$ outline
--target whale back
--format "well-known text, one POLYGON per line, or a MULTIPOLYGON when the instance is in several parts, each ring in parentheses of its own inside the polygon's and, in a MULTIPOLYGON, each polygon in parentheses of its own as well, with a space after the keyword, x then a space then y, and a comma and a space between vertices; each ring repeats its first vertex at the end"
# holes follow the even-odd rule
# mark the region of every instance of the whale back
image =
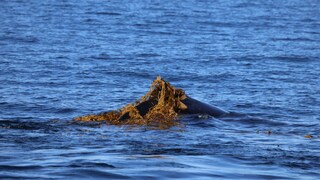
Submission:
POLYGON ((182 113, 189 114, 207 114, 214 117, 218 117, 227 113, 229 113, 228 112, 217 107, 213 106, 210 105, 197 100, 192 98, 188 96, 184 99, 180 101, 185 104, 187 107, 186 109, 182 111, 182 113))

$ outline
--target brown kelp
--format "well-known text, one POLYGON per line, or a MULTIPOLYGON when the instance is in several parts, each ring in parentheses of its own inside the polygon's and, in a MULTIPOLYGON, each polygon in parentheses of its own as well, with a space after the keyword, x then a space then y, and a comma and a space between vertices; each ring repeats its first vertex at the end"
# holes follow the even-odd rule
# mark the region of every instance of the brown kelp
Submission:
POLYGON ((164 125, 169 126, 174 125, 178 122, 175 121, 179 114, 184 113, 192 114, 196 113, 207 114, 214 116, 219 116, 226 113, 226 112, 220 109, 201 102, 187 96, 183 90, 174 87, 168 82, 164 80, 159 76, 153 81, 149 91, 137 101, 134 103, 129 104, 117 110, 98 114, 93 114, 84 116, 76 117, 75 120, 82 121, 107 121, 111 124, 118 125, 127 124, 150 125, 164 125))
POLYGON ((186 98, 185 92, 181 89, 174 88, 169 82, 164 81, 159 75, 153 82, 151 86, 149 91, 139 100, 134 103, 129 104, 117 110, 108 112, 77 117, 74 119, 81 121, 102 121, 104 120, 116 125, 121 124, 137 124, 141 125, 156 124, 160 123, 162 124, 173 125, 177 122, 174 121, 180 112, 186 109, 187 107, 181 100, 186 98))

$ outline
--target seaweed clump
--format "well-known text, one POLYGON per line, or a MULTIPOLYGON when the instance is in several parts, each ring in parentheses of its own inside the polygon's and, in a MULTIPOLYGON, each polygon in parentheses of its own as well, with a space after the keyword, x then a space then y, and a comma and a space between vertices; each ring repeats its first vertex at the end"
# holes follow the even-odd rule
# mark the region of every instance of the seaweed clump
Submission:
POLYGON ((172 126, 177 124, 177 121, 175 121, 179 113, 188 108, 181 100, 188 98, 187 97, 182 89, 178 89, 174 87, 164 80, 159 76, 153 81, 149 91, 139 100, 134 103, 129 104, 117 110, 112 111, 98 114, 93 114, 84 116, 76 117, 75 120, 82 121, 106 121, 114 125, 132 124, 143 125, 151 125, 172 126))

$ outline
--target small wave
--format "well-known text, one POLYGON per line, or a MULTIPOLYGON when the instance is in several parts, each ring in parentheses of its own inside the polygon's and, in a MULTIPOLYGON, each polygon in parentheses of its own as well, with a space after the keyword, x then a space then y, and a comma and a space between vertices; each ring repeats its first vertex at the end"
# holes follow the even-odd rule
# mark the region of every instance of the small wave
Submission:
POLYGON ((286 123, 260 118, 255 117, 243 114, 232 112, 228 114, 227 114, 220 118, 221 120, 229 122, 236 122, 244 124, 257 125, 261 125, 278 126, 283 126, 287 125, 286 123))
POLYGON ((68 113, 75 112, 75 109, 73 108, 59 108, 59 110, 58 108, 56 112, 59 113, 68 113))
POLYGON ((127 176, 122 175, 105 171, 106 170, 89 169, 73 169, 71 173, 73 174, 72 176, 74 177, 75 173, 79 178, 87 177, 94 178, 113 179, 129 179, 129 177, 127 176))
POLYGON ((238 25, 237 23, 228 22, 214 21, 205 21, 201 22, 198 22, 198 24, 208 25, 216 27, 234 27, 238 25))
POLYGON ((42 130, 47 132, 51 131, 56 132, 59 127, 57 126, 59 125, 55 125, 51 124, 54 122, 34 122, 30 121, 14 120, 0 120, 0 129, 9 129, 26 130, 42 130))
POLYGON ((102 60, 106 60, 110 59, 110 56, 109 55, 105 53, 102 53, 97 56, 90 56, 90 58, 95 59, 102 60))
POLYGON ((155 30, 146 30, 148 31, 144 31, 144 33, 152 34, 161 35, 175 35, 175 33, 171 31, 172 32, 167 31, 155 30))
POLYGON ((243 2, 245 3, 240 3, 232 7, 237 8, 246 8, 251 7, 251 8, 256 6, 259 5, 253 2, 243 2))
POLYGON ((113 12, 86 12, 86 14, 90 14, 103 15, 114 16, 118 16, 123 15, 121 13, 113 12))
POLYGON ((69 165, 68 166, 73 168, 78 167, 91 167, 89 168, 93 167, 108 168, 115 168, 115 166, 105 163, 101 162, 76 162, 72 163, 69 165))
POLYGON ((8 165, 0 165, 0 169, 2 170, 13 171, 11 170, 17 171, 32 170, 38 170, 42 168, 41 166, 37 166, 33 165, 29 166, 24 166, 8 165))
POLYGON ((281 41, 296 42, 316 42, 316 40, 312 40, 314 39, 299 37, 301 38, 271 38, 272 41, 281 41))
POLYGON ((25 43, 35 43, 39 42, 39 39, 37 37, 31 36, 2 36, 1 38, 0 36, 0 41, 6 41, 25 43))
POLYGON ((145 57, 149 58, 152 57, 156 57, 161 56, 161 55, 154 53, 141 53, 143 54, 138 54, 138 57, 145 57))
POLYGON ((310 57, 298 56, 294 56, 295 55, 291 56, 281 56, 271 57, 270 59, 278 60, 282 61, 295 62, 308 62, 314 60, 310 57))

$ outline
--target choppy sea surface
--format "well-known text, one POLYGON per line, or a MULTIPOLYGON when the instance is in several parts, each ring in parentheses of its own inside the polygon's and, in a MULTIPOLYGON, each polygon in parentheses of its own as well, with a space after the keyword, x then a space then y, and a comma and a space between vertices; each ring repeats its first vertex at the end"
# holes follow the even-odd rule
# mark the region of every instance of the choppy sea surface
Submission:
POLYGON ((0 7, 0 179, 7 179, 63 179, 67 178, 154 179, 176 178, 189 179, 320 179, 320 153, 320 4, 318 0, 264 1, 247 1, 243 0, 229 1, 189 0, 181 1, 171 0, 155 1, 141 0, 107 1, 81 0, 77 1, 25 0, 1 0, 0 7), (113 126, 105 124, 75 123, 72 119, 77 116, 116 109, 139 98, 147 92, 151 83, 159 74, 173 85, 184 89, 189 96, 232 112, 227 116, 216 118, 204 115, 187 115, 179 118, 180 125, 165 130, 141 126, 113 126))

